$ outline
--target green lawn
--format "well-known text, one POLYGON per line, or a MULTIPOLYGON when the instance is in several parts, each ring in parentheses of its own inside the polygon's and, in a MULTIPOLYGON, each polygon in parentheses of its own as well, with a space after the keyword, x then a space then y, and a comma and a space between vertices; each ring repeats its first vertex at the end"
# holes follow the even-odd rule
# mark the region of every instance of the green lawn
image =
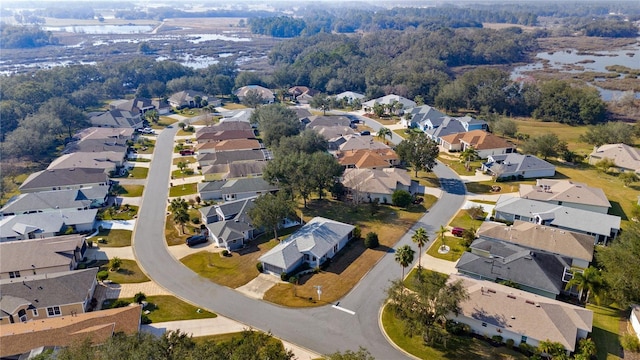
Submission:
MULTIPOLYGON (((166 216, 165 225, 165 239, 168 246, 179 245, 184 244, 187 237, 195 234, 199 233, 201 225, 190 222, 184 225, 184 234, 182 227, 174 222, 172 215, 166 216)), ((188 210, 189 218, 192 219, 195 217, 200 217, 200 212, 196 209, 191 208, 188 210)))
POLYGON ((98 213, 98 217, 103 220, 131 220, 138 212, 139 206, 125 204, 117 208, 112 206, 107 208, 100 209, 98 213))
POLYGON ((155 129, 161 129, 165 127, 173 124, 177 122, 178 122, 178 120, 171 117, 165 116, 160 116, 159 119, 158 123, 151 126, 155 129))
POLYGON ((404 350, 417 357, 423 359, 435 360, 456 359, 485 359, 508 360, 522 360, 527 359, 527 357, 513 350, 503 347, 494 347, 476 338, 464 336, 451 336, 446 348, 442 346, 432 347, 425 345, 422 337, 418 336, 409 337, 404 335, 404 325, 401 320, 395 318, 394 314, 385 306, 382 315, 382 326, 392 342, 404 350))
POLYGON ((441 244, 441 240, 437 239, 433 242, 431 247, 428 249, 427 254, 433 257, 449 261, 457 261, 462 255, 466 250, 466 248, 463 244, 463 239, 458 237, 449 236, 445 236, 445 244, 450 247, 450 251, 445 254, 440 254, 438 250, 441 244))
POLYGON ((136 149, 138 154, 152 154, 154 150, 155 144, 155 140, 150 139, 146 138, 142 138, 144 139, 140 140, 133 145, 133 148, 136 149))
POLYGON ((235 110, 248 108, 245 105, 236 103, 225 103, 223 107, 228 110, 235 110))
POLYGON ((177 165, 180 162, 186 162, 192 164, 196 163, 196 159, 195 156, 185 156, 181 157, 178 157, 173 159, 172 162, 173 165, 177 165))
POLYGON ((138 157, 139 158, 130 158, 126 160, 129 162, 151 162, 151 159, 138 157))
POLYGON ((119 185, 119 186, 115 191, 118 196, 127 197, 141 197, 145 186, 141 185, 119 185))
POLYGON ((170 197, 177 197, 196 194, 197 192, 197 183, 186 183, 188 184, 178 185, 170 187, 169 196, 170 197))
POLYGON ((107 270, 109 274, 108 279, 115 283, 119 284, 128 283, 140 283, 150 281, 142 271, 134 260, 122 259, 122 264, 119 270, 115 271, 108 271, 109 265, 107 264, 100 266, 100 271, 107 270))
POLYGON ((482 220, 477 220, 473 219, 468 215, 467 211, 462 209, 458 211, 456 215, 450 223, 449 226, 454 227, 459 227, 464 229, 468 229, 473 228, 477 229, 482 225, 482 220))
POLYGON ((149 169, 145 167, 135 167, 130 170, 129 171, 129 178, 138 179, 146 179, 148 174, 149 169))
MULTIPOLYGON (((149 304, 155 305, 145 307, 145 310, 149 310, 151 312, 147 316, 154 323, 172 321, 201 319, 214 318, 218 316, 216 314, 194 306, 173 296, 165 295, 160 295, 156 296, 148 296, 146 300, 149 304)), ((133 302, 133 298, 127 298, 122 300, 133 302)))
POLYGON ((105 247, 122 247, 131 246, 132 231, 128 230, 118 229, 104 229, 98 232, 98 234, 90 239, 90 240, 94 242, 94 246, 105 247))
POLYGON ((592 310, 594 314, 593 322, 592 337, 596 345, 598 359, 603 360, 613 360, 622 359, 621 354, 621 346, 619 341, 620 321, 623 314, 619 309, 588 304, 587 309, 592 310))
POLYGON ((461 162, 458 158, 459 154, 452 154, 440 155, 437 159, 448 166, 460 176, 471 176, 475 175, 476 169, 480 168, 482 163, 480 160, 474 161, 469 162, 469 171, 465 166, 467 162, 461 162))
MULTIPOLYGON (((199 176, 199 172, 193 172, 190 174, 184 173, 180 170, 179 169, 171 172, 171 178, 174 179, 181 179, 185 178, 185 179, 190 177, 199 176)), ((185 171, 188 171, 186 168, 185 171)), ((194 170, 192 169, 191 169, 192 171, 194 170)))
POLYGON ((177 132, 176 136, 183 136, 194 135, 195 131, 188 131, 181 129, 177 132))

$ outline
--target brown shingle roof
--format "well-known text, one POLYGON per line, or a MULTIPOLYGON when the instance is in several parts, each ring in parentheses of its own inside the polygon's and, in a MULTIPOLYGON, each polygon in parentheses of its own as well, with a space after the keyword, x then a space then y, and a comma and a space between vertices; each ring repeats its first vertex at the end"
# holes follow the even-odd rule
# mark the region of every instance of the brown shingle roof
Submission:
POLYGON ((26 322, 2 325, 0 329, 0 356, 9 356, 24 353, 38 347, 47 346, 67 346, 77 341, 81 341, 88 337, 92 344, 102 344, 115 332, 123 332, 130 335, 139 332, 141 311, 140 305, 126 307, 78 314, 74 316, 64 316, 26 322))
POLYGON ((391 149, 380 149, 376 150, 360 149, 362 150, 357 150, 338 153, 338 160, 340 164, 346 166, 353 165, 357 168, 391 167, 390 161, 397 160, 398 158, 397 154, 391 149))
POLYGON ((506 140, 483 130, 473 130, 462 133, 458 133, 442 136, 442 140, 451 144, 463 143, 477 150, 482 150, 502 148, 511 148, 515 146, 506 140))

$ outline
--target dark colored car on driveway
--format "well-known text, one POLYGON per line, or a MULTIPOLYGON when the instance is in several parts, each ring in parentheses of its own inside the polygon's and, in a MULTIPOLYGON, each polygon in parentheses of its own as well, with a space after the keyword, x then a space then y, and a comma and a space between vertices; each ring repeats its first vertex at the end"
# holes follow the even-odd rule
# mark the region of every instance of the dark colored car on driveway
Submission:
POLYGON ((186 241, 187 246, 191 247, 192 246, 200 244, 205 243, 208 241, 207 237, 203 235, 194 235, 187 238, 186 241))
POLYGON ((465 229, 458 227, 454 227, 451 231, 451 232, 454 236, 461 237, 465 229))

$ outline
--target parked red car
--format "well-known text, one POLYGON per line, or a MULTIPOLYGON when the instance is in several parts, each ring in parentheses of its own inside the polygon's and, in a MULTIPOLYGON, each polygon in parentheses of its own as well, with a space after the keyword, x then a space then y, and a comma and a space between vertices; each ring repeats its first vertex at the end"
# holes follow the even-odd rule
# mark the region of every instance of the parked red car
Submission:
POLYGON ((454 227, 451 231, 451 232, 454 236, 461 237, 465 229, 458 227, 454 227))
POLYGON ((193 155, 195 154, 194 150, 190 149, 182 149, 184 150, 180 150, 180 155, 185 156, 189 155, 193 155))

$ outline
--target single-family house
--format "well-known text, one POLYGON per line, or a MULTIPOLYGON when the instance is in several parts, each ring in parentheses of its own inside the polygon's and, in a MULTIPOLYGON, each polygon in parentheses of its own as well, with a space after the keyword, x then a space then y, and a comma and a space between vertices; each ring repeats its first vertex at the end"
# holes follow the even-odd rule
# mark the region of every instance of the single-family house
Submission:
POLYGON ((109 104, 110 109, 124 110, 133 113, 139 113, 142 117, 148 110, 156 110, 158 114, 162 115, 167 114, 172 110, 168 102, 160 99, 152 100, 153 99, 144 98, 138 97, 140 98, 136 98, 128 100, 118 100, 114 101, 109 104))
POLYGON ((305 127, 309 129, 313 129, 318 126, 344 126, 349 127, 351 124, 351 119, 346 116, 336 115, 314 115, 309 117, 309 122, 305 127))
POLYGON ((254 109, 252 108, 246 108, 242 109, 232 110, 227 111, 223 111, 219 114, 223 117, 219 120, 219 124, 227 122, 244 122, 250 124, 250 120, 254 109))
POLYGON ((264 148, 264 147, 260 141, 256 139, 231 139, 229 140, 224 140, 219 142, 205 143, 200 144, 196 145, 195 150, 198 154, 204 154, 209 153, 229 151, 250 150, 260 150, 264 148))
POLYGON ((112 139, 121 140, 132 140, 135 134, 135 130, 129 127, 115 128, 93 127, 83 129, 74 135, 74 139, 79 141, 88 140, 108 140, 112 139))
POLYGON ((22 193, 36 192, 54 190, 61 190, 80 189, 88 187, 104 187, 109 189, 110 185, 110 181, 108 176, 103 169, 95 168, 74 168, 70 169, 47 169, 31 174, 22 184, 19 188, 22 193))
POLYGON ((383 204, 392 203, 392 195, 395 190, 403 190, 410 191, 412 183, 411 176, 404 170, 396 168, 372 169, 353 169, 346 169, 343 175, 342 182, 347 190, 348 194, 354 201, 363 202, 367 202, 378 201, 383 204))
POLYGON ((533 155, 526 155, 514 153, 507 154, 493 155, 488 156, 487 161, 482 164, 481 170, 497 178, 510 178, 514 179, 547 177, 551 177, 555 175, 555 166, 552 164, 533 155))
POLYGON ((244 161, 240 162, 235 162, 227 164, 210 165, 208 166, 202 167, 202 173, 205 182, 220 180, 228 180, 237 178, 256 177, 262 177, 265 168, 268 163, 265 161, 244 161))
POLYGON ((629 319, 633 330, 634 330, 635 334, 638 338, 640 341, 640 306, 636 304, 632 304, 631 307, 630 317, 629 319))
POLYGON ((570 259, 554 254, 529 249, 510 243, 479 239, 476 239, 470 246, 471 251, 463 253, 456 266, 458 272, 475 278, 497 282, 506 281, 516 283, 520 289, 546 297, 555 298, 564 291, 565 284, 564 279, 565 274, 570 270, 570 259))
POLYGON ((461 117, 447 117, 436 119, 426 119, 424 132, 433 140, 442 146, 442 138, 448 135, 475 130, 487 130, 488 126, 486 122, 483 120, 476 119, 469 116, 461 117))
POLYGON ((624 144, 620 143, 618 144, 606 144, 596 148, 594 150, 589 156, 589 163, 593 165, 604 159, 608 159, 612 160, 619 171, 628 171, 640 174, 640 149, 624 144))
POLYGON ((288 89, 288 93, 299 103, 303 104, 307 104, 311 102, 314 96, 320 93, 320 91, 313 89, 311 89, 305 86, 295 86, 288 89))
POLYGON ((248 85, 237 89, 234 93, 240 101, 243 101, 248 92, 254 92, 261 96, 263 100, 263 103, 268 104, 275 102, 275 97, 274 93, 270 90, 261 86, 257 85, 248 85))
POLYGON ((521 184, 519 188, 519 193, 521 198, 546 202, 600 213, 607 214, 611 205, 602 189, 569 180, 537 179, 535 185, 527 184, 521 184))
POLYGON ((94 267, 82 270, 77 270, 46 274, 32 275, 0 280, 0 325, 37 320, 60 316, 70 316, 92 310, 91 302, 97 282, 95 277, 99 269, 94 267))
POLYGON ((83 235, 74 234, 40 239, 27 240, 4 242, 0 242, 0 279, 14 279, 41 274, 49 274, 77 269, 78 262, 82 261, 87 246, 83 235))
POLYGON ((80 312, 75 312, 71 315, 51 317, 45 317, 37 321, 19 322, 11 324, 3 324, 0 330, 0 357, 14 359, 27 359, 33 353, 38 353, 40 349, 47 348, 66 347, 87 340, 93 345, 99 345, 105 343, 112 336, 117 333, 123 333, 130 336, 139 333, 142 306, 138 305, 129 305, 131 306, 84 313, 80 312))
POLYGON ((451 134, 441 137, 441 146, 449 152, 457 152, 466 150, 468 148, 474 148, 481 159, 485 159, 492 155, 515 153, 516 149, 514 144, 504 139, 484 130, 470 130, 472 131, 451 134))
POLYGON ((104 152, 75 152, 62 155, 52 161, 47 168, 49 170, 63 170, 79 168, 89 168, 102 169, 105 173, 112 174, 116 172, 116 170, 123 166, 125 159, 125 153, 106 151, 104 152))
POLYGON ((200 135, 207 133, 213 133, 222 131, 235 130, 253 130, 251 124, 247 122, 235 120, 227 120, 229 121, 219 122, 213 125, 201 127, 196 130, 195 136, 197 137, 200 135))
POLYGON ((605 243, 616 237, 620 230, 621 217, 596 212, 588 211, 571 207, 516 197, 512 197, 503 195, 499 197, 495 207, 495 219, 513 222, 520 220, 533 223, 586 234, 592 236, 595 243, 605 243))
POLYGON ((168 102, 171 107, 179 109, 185 108, 197 108, 206 106, 210 105, 211 106, 217 107, 221 106, 221 100, 213 96, 208 95, 199 91, 191 90, 183 90, 185 91, 180 91, 173 94, 169 97, 168 102))
POLYGON ((219 131, 203 131, 196 135, 196 140, 199 144, 207 142, 216 142, 233 139, 254 139, 256 138, 255 134, 253 130, 223 130, 219 131))
POLYGON ((67 154, 77 152, 93 153, 108 152, 113 152, 121 154, 124 159, 129 149, 128 140, 115 138, 109 138, 107 139, 87 139, 69 142, 65 147, 62 153, 67 154))
POLYGON ((99 127, 122 128, 126 128, 139 129, 144 127, 144 123, 140 113, 117 109, 112 109, 90 117, 90 122, 92 126, 99 127))
POLYGON ((511 227, 503 223, 487 221, 482 223, 477 232, 479 239, 490 241, 495 241, 514 244, 528 249, 556 254, 571 259, 570 267, 577 268, 587 268, 593 259, 594 249, 594 244, 593 237, 589 235, 559 229, 554 227, 539 225, 534 223, 516 220, 511 227))
POLYGON ((335 143, 336 139, 344 136, 353 135, 357 136, 359 133, 355 131, 352 127, 348 126, 339 125, 335 126, 336 125, 328 126, 321 125, 313 127, 313 131, 325 138, 329 142, 335 143))
POLYGON ((217 247, 221 247, 230 251, 239 249, 243 247, 259 233, 253 226, 250 218, 247 213, 254 205, 255 196, 253 197, 233 201, 200 209, 207 231, 209 237, 217 247))
POLYGON ((308 124, 310 120, 309 119, 312 115, 310 111, 306 108, 297 106, 289 107, 289 109, 293 110, 295 112, 298 119, 303 126, 302 127, 306 126, 306 124, 308 124))
POLYGON ((4 216, 24 214, 38 212, 43 212, 56 211, 68 209, 83 210, 102 207, 106 203, 108 196, 108 188, 103 186, 101 187, 86 187, 79 189, 48 191, 37 192, 20 194, 13 197, 0 209, 0 216, 4 216))
POLYGON ((577 348, 578 341, 587 337, 592 330, 593 318, 593 312, 587 309, 488 281, 474 279, 455 274, 450 276, 449 281, 461 281, 470 296, 459 304, 461 311, 457 314, 451 313, 446 318, 468 325, 474 333, 484 336, 501 336, 504 341, 513 340, 515 346, 525 343, 535 348, 543 341, 560 342, 568 352, 574 352, 577 348))
MULTIPOLYGON (((345 152, 347 151, 364 150, 381 150, 390 149, 389 146, 379 141, 375 140, 373 136, 369 135, 343 135, 342 137, 344 141, 342 142, 338 141, 330 142, 328 147, 333 148, 337 143, 337 150, 345 152)), ((337 140, 339 139, 331 139, 333 140, 337 140)))
POLYGON ((348 104, 353 104, 355 100, 357 100, 361 102, 365 99, 365 95, 356 92, 350 91, 346 91, 335 95, 333 96, 339 101, 343 99, 345 99, 348 104))
MULTIPOLYGON (((367 101, 362 104, 364 108, 374 108, 375 104, 388 105, 397 102, 402 105, 402 109, 408 109, 416 107, 417 104, 413 101, 402 96, 397 95, 393 94, 389 94, 379 98, 367 101)), ((402 113, 403 111, 401 110, 397 113, 402 113)))
POLYGON ((447 115, 428 105, 421 105, 405 110, 405 113, 409 113, 410 118, 403 117, 401 124, 406 127, 411 128, 418 128, 424 131, 428 129, 428 124, 441 123, 440 119, 446 117, 447 115))
POLYGON ((93 229, 98 209, 79 210, 75 209, 61 209, 57 211, 40 212, 7 216, 0 219, 0 242, 7 241, 31 239, 50 237, 59 235, 65 233, 70 228, 78 232, 88 232, 93 229))
POLYGON ((277 191, 278 187, 270 184, 261 177, 254 177, 250 178, 241 178, 208 182, 198 183, 198 192, 202 200, 220 200, 229 201, 243 199, 251 197, 269 192, 273 193, 277 191))
POLYGON ((259 258, 265 272, 277 275, 284 273, 290 274, 305 262, 310 268, 320 267, 325 261, 334 257, 348 242, 353 236, 354 226, 325 218, 321 217, 315 217, 306 224, 259 258))
POLYGON ((399 162, 399 158, 393 149, 390 148, 386 149, 376 149, 372 150, 368 149, 364 149, 347 151, 339 151, 336 155, 339 163, 346 168, 352 168, 363 169, 367 168, 372 169, 376 169, 390 167, 395 165, 399 162))
POLYGON ((213 165, 217 165, 228 164, 236 162, 253 161, 262 161, 269 160, 265 157, 268 155, 267 151, 263 149, 264 150, 245 150, 227 151, 199 154, 197 157, 198 164, 202 167, 213 165))

